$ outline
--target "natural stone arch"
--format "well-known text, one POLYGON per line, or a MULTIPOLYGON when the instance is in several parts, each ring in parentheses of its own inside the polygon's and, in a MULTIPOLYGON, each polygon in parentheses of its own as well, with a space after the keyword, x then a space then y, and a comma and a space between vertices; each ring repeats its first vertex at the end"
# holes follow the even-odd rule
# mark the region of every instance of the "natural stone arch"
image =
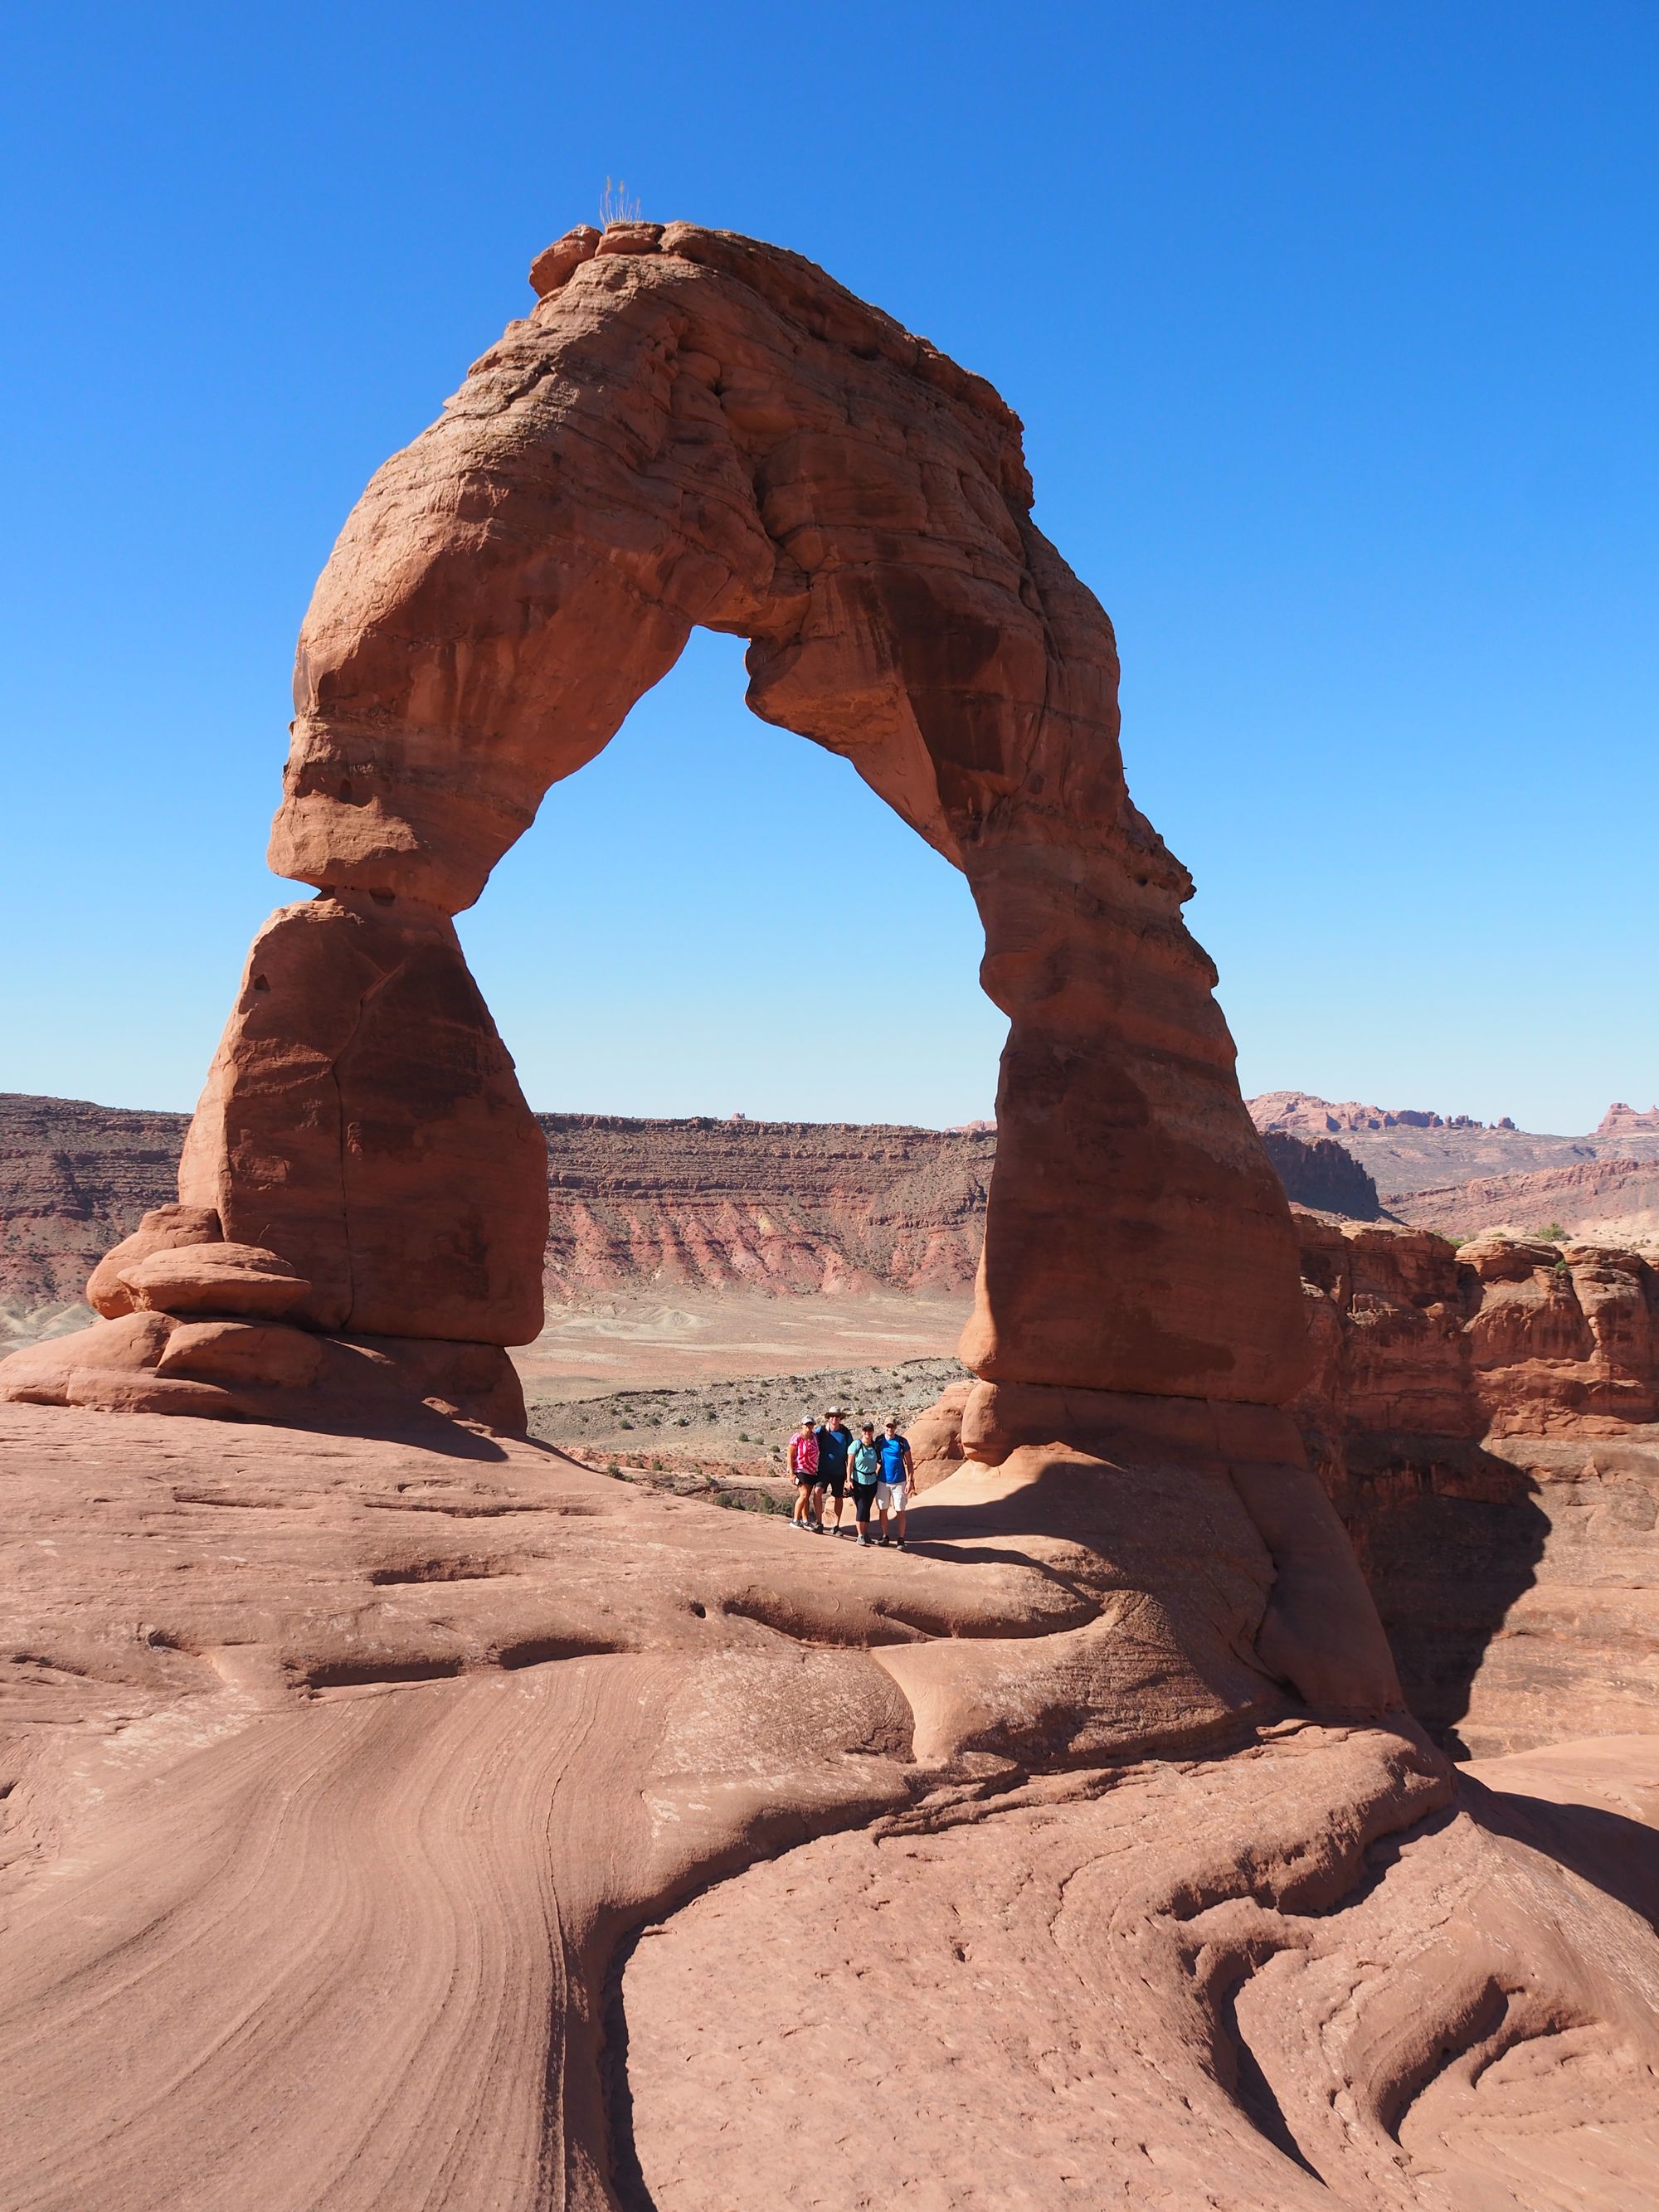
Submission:
POLYGON ((1295 1389, 1304 1358, 1297 1272, 1286 1206, 1241 1102, 1211 965, 1180 920, 1191 881, 1129 799, 1119 754, 1115 645, 1106 616, 1034 525, 1018 422, 989 387, 787 252, 684 224, 575 231, 537 262, 538 307, 480 361, 440 421, 380 471, 348 521, 317 589, 298 649, 295 736, 270 865, 325 893, 263 940, 191 1137, 180 1194, 219 1210, 228 1236, 272 1244, 317 1282, 347 1281, 312 1317, 322 1325, 507 1342, 534 1331, 540 1212, 527 1115, 509 1172, 501 1141, 520 1109, 448 930, 556 781, 593 757, 699 624, 747 636, 751 708, 835 750, 968 878, 986 927, 985 988, 1012 1022, 998 1096, 999 1147, 977 1302, 963 1356, 988 1380, 1274 1404, 1295 1389), (341 1095, 340 1157, 356 1160, 336 1196, 326 1112, 300 1128, 291 1110, 296 1060, 341 1095), (284 1006, 252 986, 286 948, 284 1006), (384 1124, 352 1151, 353 1115, 384 1124))

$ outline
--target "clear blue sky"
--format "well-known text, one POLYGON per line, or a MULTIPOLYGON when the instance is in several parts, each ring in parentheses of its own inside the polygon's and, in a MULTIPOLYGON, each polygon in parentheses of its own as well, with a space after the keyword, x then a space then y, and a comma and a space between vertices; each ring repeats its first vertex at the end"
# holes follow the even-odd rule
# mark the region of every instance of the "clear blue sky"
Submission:
MULTIPOLYGON (((100 6, 21 12, 8 32, 3 244, 5 750, 0 1087, 177 1108, 192 1103, 254 927, 287 894, 262 866, 285 738, 291 647, 314 576, 368 475, 421 428, 528 295, 527 261, 623 177, 650 216, 723 225, 793 245, 995 382, 1025 420, 1041 521, 1117 623, 1131 787, 1200 883, 1191 921, 1218 961, 1244 1080, 1580 1130, 1611 1099, 1659 1097, 1656 988, 1659 480, 1659 12, 1649 2, 1152 0, 1082 7, 553 5, 100 6)), ((746 716, 734 642, 704 637, 595 765, 558 790, 461 930, 533 1103, 544 1107, 957 1121, 988 1110, 1000 1024, 976 992, 976 929, 962 884, 833 759, 746 716)))

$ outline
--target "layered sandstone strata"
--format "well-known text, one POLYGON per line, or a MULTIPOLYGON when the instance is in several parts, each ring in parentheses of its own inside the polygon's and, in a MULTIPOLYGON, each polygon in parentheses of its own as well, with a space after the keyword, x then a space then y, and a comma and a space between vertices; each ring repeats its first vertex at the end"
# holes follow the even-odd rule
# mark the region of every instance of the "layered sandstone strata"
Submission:
POLYGON ((1569 1712, 1583 1735, 1659 1729, 1659 1273, 1637 1253, 1583 1244, 1529 1244, 1494 1236, 1454 1249, 1427 1231, 1333 1226, 1303 1218, 1304 1269, 1320 1368, 1293 1409, 1313 1459, 1345 1521, 1387 1629, 1413 1710, 1453 1742, 1483 1755, 1549 1741, 1569 1712))
POLYGON ((1523 1174, 1479 1177, 1465 1182, 1393 1194, 1387 1200, 1389 1212, 1407 1223, 1431 1227, 1447 1237, 1468 1237, 1498 1227, 1534 1236, 1545 1230, 1564 1232, 1577 1240, 1612 1245, 1659 1244, 1659 1159, 1624 1159, 1614 1157, 1523 1174))
MULTIPOLYGON (((574 1112, 536 1115, 547 1146, 549 1226, 542 1280, 547 1298, 562 1303, 649 1287, 789 1293, 890 1289, 954 1292, 973 1287, 996 1147, 994 1124, 958 1130, 697 1117, 663 1121, 574 1112)), ((0 1311, 24 1328, 29 1314, 77 1299, 87 1272, 110 1246, 173 1199, 187 1116, 137 1113, 46 1098, 0 1099, 0 1311)), ((1270 1136, 1267 1154, 1293 1202, 1370 1217, 1376 1192, 1339 1146, 1270 1136)))

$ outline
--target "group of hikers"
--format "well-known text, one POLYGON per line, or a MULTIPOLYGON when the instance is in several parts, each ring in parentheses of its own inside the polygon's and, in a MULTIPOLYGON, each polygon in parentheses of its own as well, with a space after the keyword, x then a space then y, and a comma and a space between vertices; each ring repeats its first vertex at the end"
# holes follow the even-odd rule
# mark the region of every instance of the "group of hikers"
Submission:
POLYGON ((796 1491, 792 1524, 796 1528, 836 1535, 846 1534, 842 1523, 845 1492, 851 1486, 857 1544, 905 1547, 906 1510, 913 1470, 910 1447, 895 1416, 887 1420, 884 1435, 878 1438, 873 1423, 863 1423, 857 1436, 846 1425, 842 1408, 830 1407, 820 1420, 810 1414, 804 1416, 790 1443, 788 1461, 796 1491), (833 1522, 825 1528, 825 1502, 832 1507, 833 1522), (872 1510, 877 1517, 878 1534, 870 1533, 872 1510))

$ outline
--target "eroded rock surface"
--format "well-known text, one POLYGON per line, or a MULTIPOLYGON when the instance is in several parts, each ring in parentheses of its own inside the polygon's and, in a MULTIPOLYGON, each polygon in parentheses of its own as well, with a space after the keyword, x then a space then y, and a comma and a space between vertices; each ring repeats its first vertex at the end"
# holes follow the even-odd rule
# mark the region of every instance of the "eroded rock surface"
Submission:
POLYGON ((1401 1717, 1342 1720, 1301 1705, 1255 1656, 1275 1568, 1254 1515, 1225 1474, 1153 1451, 1126 1462, 1038 1455, 943 1482, 912 1510, 912 1550, 875 1553, 611 1481, 550 1453, 447 1425, 387 1440, 0 1407, 0 2057, 9 2087, 0 2200, 26 2212, 367 2212, 391 2203, 465 2212, 623 2207, 771 2204, 1056 2205, 1616 2208, 1651 2194, 1659 1941, 1643 1916, 1659 1771, 1638 1742, 1464 1785, 1401 1717))

